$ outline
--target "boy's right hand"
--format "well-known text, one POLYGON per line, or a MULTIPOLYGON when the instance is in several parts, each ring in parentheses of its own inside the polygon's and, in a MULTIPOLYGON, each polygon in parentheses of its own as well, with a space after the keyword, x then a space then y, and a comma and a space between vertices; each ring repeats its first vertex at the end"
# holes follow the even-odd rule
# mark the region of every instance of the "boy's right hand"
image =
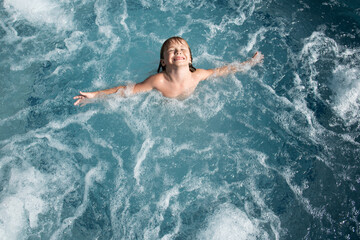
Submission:
POLYGON ((98 93, 96 92, 81 92, 80 90, 80 94, 74 97, 73 99, 78 99, 74 104, 74 105, 78 105, 80 104, 82 106, 86 105, 88 102, 85 100, 95 98, 98 93))

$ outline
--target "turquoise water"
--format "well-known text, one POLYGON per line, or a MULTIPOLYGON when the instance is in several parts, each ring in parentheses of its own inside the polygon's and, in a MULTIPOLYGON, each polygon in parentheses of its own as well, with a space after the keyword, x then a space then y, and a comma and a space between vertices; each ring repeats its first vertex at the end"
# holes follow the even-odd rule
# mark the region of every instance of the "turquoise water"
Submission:
POLYGON ((360 4, 356 1, 285 1, 281 0, 225 1, 137 1, 1 0, 0 17, 0 239, 286 239, 356 239, 360 237, 360 173, 359 168, 360 118, 360 4), (165 98, 155 91, 126 98, 113 97, 81 107, 72 106, 79 90, 89 91, 142 81, 157 69, 161 44, 169 37, 179 35, 187 40, 193 52, 195 68, 212 68, 236 61, 245 61, 259 49, 265 56, 264 63, 246 72, 202 82, 191 97, 182 101, 165 98))

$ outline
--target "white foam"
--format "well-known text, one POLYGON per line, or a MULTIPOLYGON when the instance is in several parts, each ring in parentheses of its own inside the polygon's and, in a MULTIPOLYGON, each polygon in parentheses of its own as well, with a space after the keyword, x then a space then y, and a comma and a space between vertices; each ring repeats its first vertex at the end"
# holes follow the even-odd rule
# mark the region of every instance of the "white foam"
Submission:
POLYGON ((122 15, 120 15, 120 23, 124 28, 124 29, 129 36, 129 28, 126 23, 127 22, 125 22, 128 17, 129 17, 127 11, 127 5, 126 0, 124 0, 123 3, 123 7, 124 11, 122 15))
POLYGON ((256 226, 248 217, 245 213, 233 205, 228 203, 227 203, 220 206, 218 210, 211 216, 208 219, 207 225, 205 229, 201 230, 196 239, 207 240, 225 240, 223 239, 232 240, 246 240, 257 239, 258 231, 256 226))
POLYGON ((54 138, 51 134, 47 133, 42 133, 40 134, 34 134, 34 137, 39 138, 46 138, 48 141, 48 146, 52 147, 58 150, 59 151, 71 152, 72 150, 72 149, 68 147, 69 146, 65 144, 61 141, 56 138, 54 138))
POLYGON ((331 60, 334 67, 332 70, 333 77, 330 79, 328 84, 333 93, 330 104, 335 113, 345 121, 345 125, 350 125, 358 122, 360 115, 360 81, 358 77, 360 73, 360 49, 350 49, 337 43, 334 39, 328 37, 322 32, 313 32, 309 38, 305 39, 303 48, 300 56, 306 64, 306 67, 309 72, 309 79, 308 79, 310 86, 317 96, 321 98, 321 96, 318 91, 318 83, 316 78, 321 70, 316 63, 324 58, 328 61, 331 60))
POLYGON ((59 121, 53 121, 49 123, 47 127, 51 129, 62 129, 66 127, 71 124, 77 123, 79 124, 83 124, 85 123, 97 113, 97 111, 91 110, 88 111, 79 113, 80 114, 73 115, 65 120, 59 121))
MULTIPOLYGON (((144 231, 144 239, 159 239, 160 225, 162 224, 158 224, 164 220, 164 213, 169 207, 171 198, 175 198, 180 194, 179 189, 177 185, 169 190, 164 193, 157 204, 157 209, 156 213, 152 215, 151 219, 149 221, 149 227, 147 227, 144 231)), ((177 207, 176 203, 175 203, 171 205, 172 216, 177 216, 178 220, 176 225, 175 228, 172 233, 167 234, 161 238, 162 240, 171 239, 179 231, 181 224, 181 220, 179 216, 179 212, 177 207)))
MULTIPOLYGON (((113 32, 113 28, 111 24, 108 19, 108 7, 104 2, 98 1, 96 1, 94 6, 96 17, 95 23, 96 23, 98 27, 99 33, 105 36, 106 40, 105 41, 109 43, 110 46, 106 48, 105 54, 109 54, 113 52, 117 47, 118 43, 120 42, 120 38, 115 34, 113 32)), ((120 22, 124 27, 128 33, 128 29, 126 24, 125 21, 127 17, 127 10, 126 1, 124 1, 123 4, 124 13, 122 18, 120 22)), ((99 53, 104 53, 104 46, 102 45, 99 47, 93 44, 92 45, 94 50, 98 52, 99 53)))
POLYGON ((169 233, 165 235, 160 239, 163 240, 170 240, 174 239, 175 236, 179 233, 181 225, 181 221, 182 221, 180 217, 178 217, 178 220, 174 230, 172 233, 169 233))
POLYGON ((38 225, 38 215, 47 210, 47 205, 42 198, 42 195, 46 186, 46 181, 44 176, 34 168, 31 167, 25 170, 15 169, 11 169, 11 176, 9 182, 9 194, 0 204, 0 236, 2 235, 6 237, 0 239, 18 239, 28 226, 35 229, 38 225))
POLYGON ((55 25, 58 30, 69 30, 73 28, 73 14, 68 12, 64 11, 62 6, 62 2, 47 0, 34 0, 30 1, 24 0, 4 0, 4 6, 6 10, 13 14, 15 19, 25 19, 31 23, 40 24, 55 25))
MULTIPOLYGON (((295 174, 291 169, 287 167, 280 170, 274 167, 267 165, 266 162, 267 156, 262 153, 251 150, 247 150, 249 153, 257 155, 257 159, 261 165, 267 169, 267 170, 271 170, 278 173, 284 179, 291 190, 299 201, 299 202, 303 204, 305 210, 314 217, 319 218, 327 217, 329 221, 334 221, 324 208, 312 206, 310 200, 303 196, 303 190, 308 188, 308 182, 304 181, 300 186, 294 184, 292 180, 295 174)), ((272 226, 274 232, 277 237, 280 228, 280 224, 278 223, 272 226)), ((264 201, 258 196, 254 197, 261 202, 260 206, 265 206, 264 201)), ((253 190, 253 191, 254 196, 259 194, 253 190)), ((255 189, 254 183, 250 183, 253 185, 252 189, 255 189)), ((274 219, 277 221, 274 223, 278 222, 278 219, 274 219)), ((272 213, 268 215, 274 215, 272 213)))
POLYGON ((359 121, 360 115, 360 78, 359 80, 360 72, 360 67, 354 67, 343 65, 338 65, 333 72, 334 76, 332 86, 333 90, 336 91, 336 95, 334 97, 333 108, 338 115, 346 122, 346 125, 350 125, 355 123, 359 121))
POLYGON ((254 50, 254 46, 256 45, 258 39, 258 37, 260 41, 264 39, 264 35, 266 32, 267 31, 266 28, 262 27, 259 30, 252 34, 250 34, 248 35, 250 40, 248 42, 246 47, 242 48, 241 47, 240 54, 243 56, 247 56, 250 51, 254 51, 254 53, 257 49, 254 50))
POLYGON ((25 237, 23 232, 26 225, 26 216, 24 206, 24 204, 22 200, 16 197, 11 196, 5 198, 0 204, 0 239, 22 239, 25 237))
POLYGON ((163 210, 167 209, 169 206, 169 205, 171 198, 175 197, 179 195, 179 191, 178 186, 176 186, 166 192, 164 193, 166 194, 162 195, 160 200, 157 205, 158 205, 159 208, 163 210))
POLYGON ((107 167, 106 165, 100 162, 99 162, 97 166, 91 169, 86 173, 85 178, 85 188, 83 197, 81 205, 78 206, 73 216, 67 218, 63 220, 60 227, 55 231, 51 237, 51 239, 58 239, 58 237, 62 234, 64 230, 70 226, 72 226, 76 219, 83 215, 89 203, 89 194, 90 190, 93 185, 94 181, 98 181, 99 182, 103 181, 105 176, 104 173, 107 167))
POLYGON ((84 145, 80 145, 77 150, 80 154, 82 154, 84 158, 89 159, 93 156, 93 149, 89 144, 88 142, 85 142, 84 145))
MULTIPOLYGON (((13 71, 20 71, 25 69, 35 62, 44 61, 67 61, 63 59, 68 59, 73 57, 75 53, 83 48, 88 42, 84 33, 79 31, 73 31, 69 37, 64 40, 66 48, 63 49, 55 47, 54 49, 47 52, 42 52, 43 48, 39 47, 32 50, 28 53, 23 56, 19 61, 15 61, 11 62, 11 67, 9 68, 13 71)), ((31 40, 33 44, 37 42, 43 42, 42 38, 41 40, 42 34, 37 36, 33 36, 29 39, 22 37, 20 43, 17 43, 20 52, 23 50, 21 50, 28 40, 31 40)), ((58 75, 58 74, 72 69, 72 66, 60 66, 54 70, 53 75, 58 75)), ((9 39, 13 39, 13 35, 7 35, 9 39)))
POLYGON ((148 8, 152 7, 151 6, 151 3, 150 3, 145 0, 140 0, 141 3, 143 7, 148 8))
POLYGON ((137 155, 136 160, 136 164, 134 170, 134 177, 136 180, 137 185, 141 184, 140 183, 141 166, 143 162, 146 158, 149 151, 152 147, 154 145, 154 141, 150 139, 146 139, 143 143, 141 148, 137 155))
POLYGON ((216 63, 219 66, 223 65, 223 59, 220 57, 216 55, 212 54, 209 53, 208 48, 206 45, 200 45, 198 49, 197 50, 198 53, 197 56, 194 57, 194 62, 197 63, 203 61, 208 61, 216 63))
POLYGON ((9 182, 9 189, 17 189, 17 195, 24 201, 25 207, 28 213, 29 217, 29 223, 31 228, 37 227, 38 223, 38 215, 46 210, 46 205, 41 196, 44 191, 45 186, 46 188, 46 181, 45 176, 36 169, 32 167, 24 171, 20 171, 13 169, 11 174, 11 178, 9 182))
MULTIPOLYGON (((86 35, 84 32, 78 31, 73 31, 70 35, 69 37, 64 39, 65 48, 57 48, 57 47, 51 51, 48 52, 43 54, 38 54, 36 55, 36 59, 32 59, 31 61, 36 61, 40 59, 42 59, 52 61, 67 61, 63 59, 69 59, 73 58, 76 53, 81 50, 84 46, 89 45, 89 41, 86 39, 86 35)), ((72 66, 68 65, 63 65, 57 67, 52 74, 57 75, 72 69, 72 66)), ((83 67, 86 70, 89 65, 93 65, 97 66, 92 61, 96 62, 97 61, 93 60, 89 62, 86 62, 83 67)))
POLYGON ((85 36, 83 32, 79 31, 75 31, 71 33, 70 37, 64 40, 66 47, 69 50, 67 51, 73 52, 81 48, 82 47, 85 36))
POLYGON ((316 76, 317 76, 319 72, 317 68, 315 63, 319 61, 320 57, 326 55, 332 55, 335 53, 339 52, 338 46, 336 42, 332 39, 328 37, 322 32, 313 32, 311 36, 304 40, 304 45, 301 51, 300 57, 305 63, 309 71, 309 79, 308 79, 310 86, 314 92, 318 95, 318 85, 316 80, 316 76))
POLYGON ((185 3, 185 5, 189 5, 190 3, 190 1, 178 0, 168 1, 160 0, 160 10, 165 12, 166 11, 175 11, 177 6, 178 5, 182 3, 185 3))
POLYGON ((175 144, 170 138, 163 138, 163 142, 160 145, 157 150, 157 154, 158 152, 159 156, 155 156, 161 158, 172 156, 177 154, 181 151, 186 150, 194 150, 192 144, 190 143, 175 144))
POLYGON ((69 66, 58 66, 52 73, 51 75, 61 75, 67 71, 73 69, 69 66))
MULTIPOLYGON (((256 204, 261 207, 262 217, 265 221, 269 223, 271 228, 272 232, 277 240, 280 239, 280 232, 282 231, 281 227, 281 223, 279 217, 268 207, 267 206, 264 200, 264 196, 262 191, 257 189, 256 185, 253 179, 246 183, 249 187, 249 189, 253 198, 254 199, 256 204)), ((258 235, 262 235, 260 239, 269 239, 269 234, 263 231, 258 235)), ((248 205, 249 204, 245 204, 245 208, 251 212, 248 205)), ((260 220, 261 223, 264 220, 260 220)))
MULTIPOLYGON (((208 93, 203 96, 202 104, 193 108, 193 110, 198 116, 204 120, 209 119, 210 119, 216 115, 224 108, 225 102, 226 101, 221 100, 221 96, 222 98, 221 92, 216 91, 218 92, 208 93)), ((209 91, 214 91, 217 89, 209 89, 209 91)))

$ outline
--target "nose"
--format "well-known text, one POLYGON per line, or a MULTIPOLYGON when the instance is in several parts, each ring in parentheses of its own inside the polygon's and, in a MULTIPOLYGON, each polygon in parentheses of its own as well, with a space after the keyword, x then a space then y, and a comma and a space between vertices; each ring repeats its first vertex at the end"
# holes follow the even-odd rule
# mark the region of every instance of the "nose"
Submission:
POLYGON ((176 50, 175 53, 177 55, 182 54, 181 50, 176 50))

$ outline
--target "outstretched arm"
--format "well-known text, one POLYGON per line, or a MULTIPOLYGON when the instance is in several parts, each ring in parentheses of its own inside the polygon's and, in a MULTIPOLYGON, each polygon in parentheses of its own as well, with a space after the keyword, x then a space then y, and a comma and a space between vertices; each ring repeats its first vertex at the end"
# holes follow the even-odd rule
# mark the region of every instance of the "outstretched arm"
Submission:
MULTIPOLYGON (((79 92, 81 93, 73 98, 78 100, 73 104, 75 105, 79 105, 83 106, 87 104, 89 99, 94 99, 99 98, 102 96, 104 96, 116 93, 120 90, 126 90, 127 86, 118 86, 113 88, 91 92, 79 92)), ((141 92, 145 92, 150 91, 154 88, 153 84, 154 80, 154 76, 151 76, 144 81, 140 83, 135 84, 133 88, 130 89, 130 94, 135 94, 141 92)), ((124 93, 122 93, 123 97, 124 93)))
POLYGON ((74 97, 73 99, 77 99, 77 101, 73 104, 76 105, 80 105, 82 106, 87 104, 88 103, 88 99, 92 99, 99 98, 97 97, 115 93, 120 89, 124 89, 127 87, 123 86, 118 86, 113 88, 91 92, 84 92, 80 91, 80 94, 74 97))
POLYGON ((218 68, 214 69, 214 76, 226 76, 226 75, 238 72, 244 72, 248 70, 253 66, 263 61, 264 55, 260 52, 257 51, 253 56, 252 58, 244 62, 239 63, 235 63, 218 68))

